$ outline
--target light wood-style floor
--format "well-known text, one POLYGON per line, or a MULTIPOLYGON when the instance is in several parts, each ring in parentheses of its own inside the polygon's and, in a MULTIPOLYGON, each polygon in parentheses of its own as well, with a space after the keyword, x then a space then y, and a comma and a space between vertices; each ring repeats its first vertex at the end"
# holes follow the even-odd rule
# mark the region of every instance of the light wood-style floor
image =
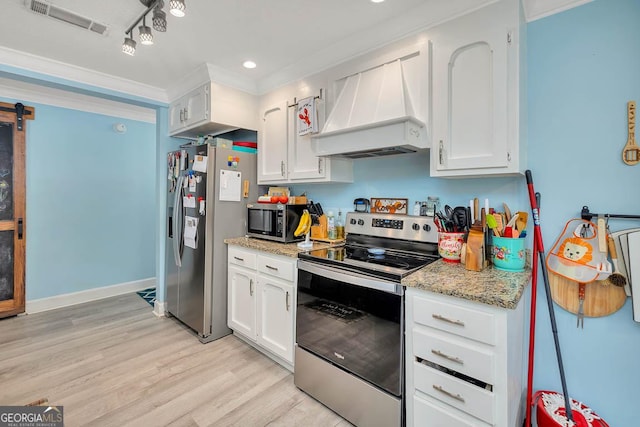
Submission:
POLYGON ((183 326, 173 319, 155 317, 150 306, 134 293, 51 311, 0 320, 0 405, 23 405, 45 397, 53 405, 64 405, 65 426, 299 426, 351 426, 348 422, 295 387, 292 374, 250 346, 231 335, 207 344, 202 344, 183 326))

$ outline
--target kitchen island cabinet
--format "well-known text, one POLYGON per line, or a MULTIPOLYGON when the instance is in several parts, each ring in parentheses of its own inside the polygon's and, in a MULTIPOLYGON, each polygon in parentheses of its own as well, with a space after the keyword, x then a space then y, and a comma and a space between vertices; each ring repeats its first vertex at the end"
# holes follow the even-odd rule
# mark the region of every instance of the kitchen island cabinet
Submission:
POLYGON ((521 63, 524 59, 520 47, 524 45, 524 26, 521 22, 520 2, 516 0, 503 0, 439 26, 429 33, 433 52, 433 131, 430 175, 436 177, 450 177, 498 175, 509 175, 522 173, 526 167, 524 160, 525 153, 521 109, 524 99, 524 78, 521 74, 521 63))

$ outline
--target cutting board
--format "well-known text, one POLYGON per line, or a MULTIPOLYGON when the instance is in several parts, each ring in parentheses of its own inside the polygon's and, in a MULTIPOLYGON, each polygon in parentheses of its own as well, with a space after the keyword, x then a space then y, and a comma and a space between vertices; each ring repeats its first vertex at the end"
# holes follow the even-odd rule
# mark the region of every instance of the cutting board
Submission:
POLYGON ((627 286, 625 286, 625 291, 627 296, 631 296, 631 285, 630 266, 628 246, 628 234, 635 232, 640 231, 639 227, 634 229, 630 229, 622 230, 611 233, 616 247, 616 251, 618 255, 618 260, 619 272, 627 278, 627 286))
MULTIPOLYGON (((624 288, 611 285, 612 284, 604 285, 599 281, 594 281, 586 284, 583 311, 585 317, 601 317, 609 315, 619 310, 624 304, 627 297, 624 288)), ((572 313, 577 314, 579 306, 578 289, 578 283, 568 279, 549 271, 549 279, 552 298, 560 307, 572 313)))

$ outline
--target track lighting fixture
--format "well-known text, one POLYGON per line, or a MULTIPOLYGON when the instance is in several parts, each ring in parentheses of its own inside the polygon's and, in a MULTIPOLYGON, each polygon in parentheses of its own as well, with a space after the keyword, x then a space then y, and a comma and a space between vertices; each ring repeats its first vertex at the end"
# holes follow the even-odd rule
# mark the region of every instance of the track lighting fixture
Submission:
POLYGON ((153 12, 152 23, 154 29, 159 32, 166 32, 167 26, 166 15, 162 8, 164 4, 162 0, 159 0, 156 5, 153 12))
POLYGON ((126 54, 132 56, 136 55, 135 54, 136 46, 136 42, 133 40, 131 31, 130 33, 129 31, 129 37, 126 37, 122 46, 122 52, 126 54))
MULTIPOLYGON (((135 54, 136 44, 132 31, 142 20, 142 25, 139 26, 139 31, 140 43, 144 45, 151 45, 154 43, 152 31, 150 27, 146 25, 146 17, 149 12, 153 11, 152 20, 153 29, 160 32, 165 32, 167 28, 166 14, 162 9, 164 6, 164 0, 139 0, 147 8, 125 32, 125 39, 122 48, 123 52, 132 56, 135 54)), ((184 17, 186 8, 184 0, 170 0, 169 4, 170 12, 175 16, 180 17, 184 17)))
POLYGON ((177 17, 182 17, 185 15, 185 11, 186 7, 184 0, 170 0, 169 4, 170 12, 173 15, 177 17))
POLYGON ((151 31, 151 28, 146 25, 146 17, 143 17, 143 23, 144 24, 139 27, 139 32, 140 40, 141 44, 146 45, 152 45, 153 43, 153 35, 151 31))

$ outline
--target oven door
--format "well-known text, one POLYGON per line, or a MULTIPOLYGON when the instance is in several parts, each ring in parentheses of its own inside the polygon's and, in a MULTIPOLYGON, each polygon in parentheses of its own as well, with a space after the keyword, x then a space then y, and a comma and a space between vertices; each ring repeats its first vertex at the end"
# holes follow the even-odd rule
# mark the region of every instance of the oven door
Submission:
POLYGON ((347 271, 299 259, 298 268, 296 330, 296 337, 298 346, 382 389, 398 397, 402 396, 404 310, 402 286, 397 283, 388 282, 355 272, 347 271))

